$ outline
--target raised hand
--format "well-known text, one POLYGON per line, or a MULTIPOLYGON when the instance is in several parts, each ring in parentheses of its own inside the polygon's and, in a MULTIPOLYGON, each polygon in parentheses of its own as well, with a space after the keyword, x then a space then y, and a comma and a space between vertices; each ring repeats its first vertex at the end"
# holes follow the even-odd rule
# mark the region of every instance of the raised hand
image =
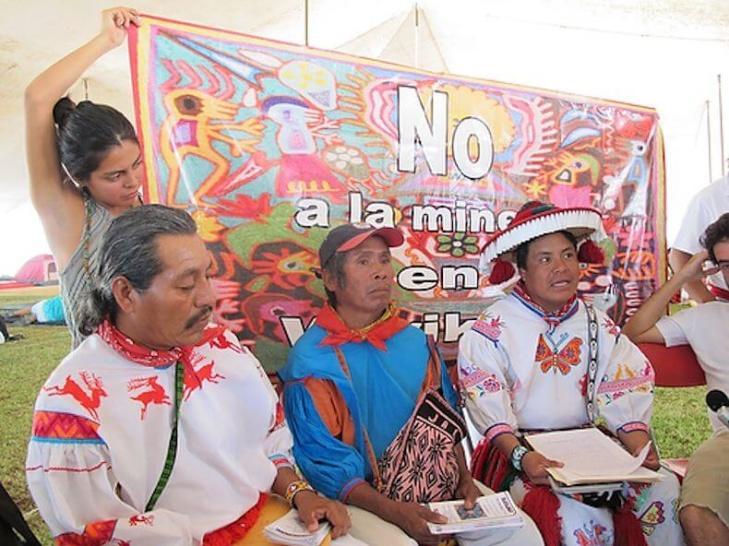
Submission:
POLYGON ((139 25, 138 13, 135 9, 124 7, 116 7, 102 11, 102 22, 100 35, 106 38, 112 47, 117 47, 123 43, 127 35, 130 25, 139 25))
POLYGON ((709 258, 707 250, 703 249, 702 250, 693 255, 677 274, 681 276, 681 279, 684 284, 690 282, 701 279, 706 276, 712 275, 718 272, 720 270, 715 265, 705 268, 704 265, 709 258))

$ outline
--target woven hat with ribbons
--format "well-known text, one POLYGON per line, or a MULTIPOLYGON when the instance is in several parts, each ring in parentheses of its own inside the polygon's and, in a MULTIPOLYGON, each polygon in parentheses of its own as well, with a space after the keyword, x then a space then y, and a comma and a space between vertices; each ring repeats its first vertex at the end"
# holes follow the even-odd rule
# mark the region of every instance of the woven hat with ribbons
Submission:
POLYGON ((578 260, 582 263, 603 263, 605 258, 602 250, 589 237, 602 229, 601 214, 595 209, 584 207, 561 208, 555 205, 538 201, 529 201, 522 206, 506 228, 496 232, 488 239, 481 252, 480 263, 481 269, 489 274, 489 283, 494 284, 501 284, 512 278, 516 272, 514 265, 514 251, 522 244, 546 235, 563 231, 571 233, 578 242, 578 260))

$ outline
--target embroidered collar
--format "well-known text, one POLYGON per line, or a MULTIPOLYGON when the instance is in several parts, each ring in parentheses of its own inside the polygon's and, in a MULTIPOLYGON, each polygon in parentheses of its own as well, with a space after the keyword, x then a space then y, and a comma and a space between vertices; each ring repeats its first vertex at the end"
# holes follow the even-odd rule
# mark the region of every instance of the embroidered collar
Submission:
POLYGON ((538 315, 541 316, 548 326, 548 333, 552 333, 560 323, 572 317, 578 311, 578 299, 575 293, 561 308, 553 312, 549 312, 545 310, 536 302, 532 298, 526 290, 524 283, 520 280, 514 287, 512 294, 524 305, 538 315))
POLYGON ((383 315, 373 323, 360 329, 350 329, 335 310, 327 303, 319 313, 315 323, 328 333, 321 342, 321 345, 338 346, 349 342, 358 343, 366 341, 370 343, 376 348, 382 351, 386 350, 385 341, 409 325, 408 321, 397 316, 397 308, 391 303, 383 315))
MULTIPOLYGON (((107 319, 100 324, 96 332, 106 344, 128 360, 145 366, 157 368, 166 368, 179 360, 188 365, 194 346, 184 347, 176 347, 166 351, 154 350, 135 342, 125 335, 107 319)), ((198 345, 210 342, 225 349, 232 344, 221 345, 220 339, 224 331, 224 327, 216 326, 205 330, 203 336, 198 345)))

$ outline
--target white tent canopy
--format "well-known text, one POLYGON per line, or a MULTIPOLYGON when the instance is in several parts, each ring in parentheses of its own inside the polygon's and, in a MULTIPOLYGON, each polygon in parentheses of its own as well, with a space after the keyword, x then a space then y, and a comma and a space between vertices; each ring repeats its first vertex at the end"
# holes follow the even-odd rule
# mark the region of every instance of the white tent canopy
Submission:
MULTIPOLYGON (((721 173, 717 75, 724 71, 725 111, 729 109, 729 3, 725 0, 421 0, 417 3, 405 0, 308 0, 308 40, 311 47, 340 50, 436 71, 544 88, 656 107, 666 139, 668 231, 671 240, 690 196, 721 173), (711 117, 712 162, 710 168, 707 121, 711 117)), ((47 250, 39 222, 28 202, 22 118, 22 91, 32 78, 61 56, 79 46, 98 30, 100 9, 118 4, 110 1, 80 0, 65 3, 48 0, 0 0, 5 16, 0 23, 0 119, 2 123, 0 157, 4 170, 0 183, 0 231, 14 235, 4 239, 0 258, 0 274, 13 271, 29 256, 47 250)), ((133 5, 142 12, 297 43, 305 42, 305 0, 218 0, 209 4, 194 0, 139 0, 133 5)), ((119 48, 98 61, 71 91, 74 98, 109 103, 131 116, 133 110, 126 48, 119 48)))

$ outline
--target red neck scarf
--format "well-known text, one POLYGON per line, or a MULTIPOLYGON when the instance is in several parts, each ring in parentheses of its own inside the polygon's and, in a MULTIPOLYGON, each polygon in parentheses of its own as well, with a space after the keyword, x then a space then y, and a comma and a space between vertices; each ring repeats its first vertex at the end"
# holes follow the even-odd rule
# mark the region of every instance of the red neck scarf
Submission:
POLYGON ((385 341, 409 325, 408 321, 397 316, 397 309, 391 304, 382 316, 370 325, 360 329, 350 329, 344 322, 338 313, 327 303, 317 316, 316 324, 328 332, 321 342, 321 345, 337 346, 351 342, 355 343, 368 342, 381 351, 386 351, 385 341))
MULTIPOLYGON (((154 350, 135 342, 125 335, 107 319, 100 324, 96 332, 106 344, 130 361, 149 367, 163 368, 180 361, 187 363, 194 347, 175 347, 169 350, 154 350)), ((224 328, 218 326, 205 329, 203 336, 198 345, 210 342, 222 334, 224 328)))

